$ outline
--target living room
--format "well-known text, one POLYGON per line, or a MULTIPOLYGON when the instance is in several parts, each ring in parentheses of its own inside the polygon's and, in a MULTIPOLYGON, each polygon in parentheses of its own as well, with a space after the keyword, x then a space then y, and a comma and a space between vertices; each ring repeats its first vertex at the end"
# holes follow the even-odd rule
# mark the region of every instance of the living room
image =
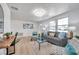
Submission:
MULTIPOLYGON (((14 35, 17 31, 18 33, 17 38, 18 42, 15 45, 15 51, 14 55, 75 55, 79 54, 79 50, 77 49, 79 49, 78 45, 79 41, 78 38, 79 40, 79 30, 78 32, 79 28, 78 24, 79 22, 79 6, 78 8, 79 4, 77 3, 1 3, 1 7, 3 10, 4 11, 0 10, 2 13, 0 15, 1 21, 4 23, 1 23, 3 27, 1 27, 2 32, 1 30, 0 34, 1 33, 0 35, 2 39, 3 35, 3 34, 7 33, 11 33, 10 32, 14 35), (58 38, 56 37, 54 40, 54 36, 58 36, 58 37, 63 38, 62 36, 64 35, 68 37, 64 37, 67 38, 63 40, 63 39, 58 40, 58 38), (50 37, 52 36, 53 38, 50 37), (3 13, 5 14, 2 14, 3 13), (61 34, 62 33, 64 34, 61 34), (48 36, 49 35, 51 36, 48 36), (45 41, 42 41, 43 40, 45 41)), ((6 50, 2 48, 0 49, 2 53, 0 53, 1 54, 6 54, 6 50)), ((10 51, 12 49, 11 47, 10 51)))

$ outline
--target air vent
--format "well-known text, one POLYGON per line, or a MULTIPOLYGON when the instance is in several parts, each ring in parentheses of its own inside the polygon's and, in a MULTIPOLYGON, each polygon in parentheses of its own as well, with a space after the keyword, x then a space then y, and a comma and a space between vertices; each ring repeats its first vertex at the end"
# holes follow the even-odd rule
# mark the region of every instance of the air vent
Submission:
POLYGON ((10 7, 14 10, 18 10, 19 9, 13 6, 10 7))

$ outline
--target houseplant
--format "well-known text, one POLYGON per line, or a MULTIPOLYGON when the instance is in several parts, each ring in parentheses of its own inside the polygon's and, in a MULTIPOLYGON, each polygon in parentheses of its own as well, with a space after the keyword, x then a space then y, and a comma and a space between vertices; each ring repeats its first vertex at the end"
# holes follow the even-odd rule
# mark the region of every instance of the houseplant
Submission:
MULTIPOLYGON (((11 36, 13 32, 6 32, 3 36, 7 38, 7 40, 10 36, 10 34, 11 36)), ((15 40, 17 41, 14 40, 11 45, 13 45, 20 41, 21 40, 15 40)), ((15 33, 18 34, 18 33, 19 32, 15 33)))
POLYGON ((6 32, 6 34, 5 32, 3 36, 6 36, 7 40, 11 34, 12 36, 12 32, 6 32))

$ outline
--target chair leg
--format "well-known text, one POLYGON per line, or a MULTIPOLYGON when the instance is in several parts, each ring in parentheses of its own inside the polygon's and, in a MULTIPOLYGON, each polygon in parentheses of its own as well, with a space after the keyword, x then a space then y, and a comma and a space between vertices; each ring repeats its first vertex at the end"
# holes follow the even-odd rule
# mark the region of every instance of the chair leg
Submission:
POLYGON ((32 40, 32 36, 30 40, 31 42, 32 40))
POLYGON ((15 53, 15 45, 14 47, 14 55, 15 53))
POLYGON ((14 47, 14 51, 11 53, 10 54, 7 47, 6 49, 6 55, 10 55, 15 54, 15 45, 14 47))
POLYGON ((6 55, 8 55, 8 48, 6 48, 6 55))

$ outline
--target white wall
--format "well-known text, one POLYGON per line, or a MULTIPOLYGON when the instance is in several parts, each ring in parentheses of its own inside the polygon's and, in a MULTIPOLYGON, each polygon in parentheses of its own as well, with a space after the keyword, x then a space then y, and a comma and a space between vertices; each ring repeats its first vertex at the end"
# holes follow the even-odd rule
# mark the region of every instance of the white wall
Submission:
POLYGON ((5 3, 1 3, 2 9, 3 7, 4 15, 4 33, 9 32, 11 32, 11 26, 10 28, 11 23, 10 25, 11 21, 11 17, 10 19, 11 15, 11 13, 9 8, 7 4, 5 3))
POLYGON ((6 48, 2 48, 4 49, 0 49, 0 55, 6 55, 6 48))
POLYGON ((39 22, 39 24, 48 24, 48 22, 62 18, 67 17, 69 18, 69 26, 75 26, 76 28, 77 29, 73 32, 76 34, 79 34, 79 8, 78 8, 76 9, 75 9, 71 11, 58 15, 49 19, 48 20, 39 22))
POLYGON ((70 12, 69 17, 69 22, 70 26, 75 26, 76 27, 75 34, 78 34, 79 36, 79 9, 75 9, 74 11, 70 12))
POLYGON ((3 10, 0 4, 0 21, 3 21, 4 17, 3 19, 4 15, 3 10))
POLYGON ((29 21, 16 20, 11 20, 11 30, 12 32, 16 32, 23 33, 23 36, 31 36, 33 31, 37 31, 37 26, 38 28, 37 23, 29 21), (33 24, 34 28, 29 30, 27 29, 23 29, 23 24, 28 24, 26 23, 33 24))

